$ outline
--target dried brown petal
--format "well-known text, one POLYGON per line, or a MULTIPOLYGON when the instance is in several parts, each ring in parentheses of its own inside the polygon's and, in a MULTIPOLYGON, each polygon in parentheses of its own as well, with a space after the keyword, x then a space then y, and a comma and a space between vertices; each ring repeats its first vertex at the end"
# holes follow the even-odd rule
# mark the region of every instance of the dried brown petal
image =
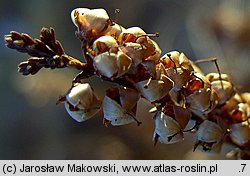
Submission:
POLYGON ((94 65, 100 74, 106 77, 110 78, 114 76, 118 71, 118 68, 116 64, 117 55, 113 53, 106 52, 101 54, 100 54, 94 58, 94 65))
POLYGON ((168 68, 172 68, 177 69, 175 68, 180 68, 189 72, 192 72, 193 70, 193 68, 190 60, 186 57, 184 53, 180 53, 177 51, 172 51, 166 54, 161 57, 161 61, 163 62, 165 67, 168 68))
POLYGON ((186 83, 192 79, 192 75, 190 74, 191 73, 185 70, 180 69, 182 68, 177 68, 177 70, 176 70, 173 68, 168 68, 166 69, 167 75, 174 83, 174 89, 175 91, 179 91, 185 84, 186 86, 186 83))
POLYGON ((236 93, 233 97, 229 99, 223 107, 221 107, 221 111, 224 112, 228 113, 234 111, 236 109, 237 109, 238 104, 243 102, 243 101, 240 96, 240 95, 236 93))
POLYGON ((179 64, 182 69, 187 70, 190 72, 194 71, 193 70, 193 68, 190 61, 186 56, 184 53, 181 53, 179 57, 179 64))
POLYGON ((126 43, 126 45, 125 46, 121 46, 120 48, 122 52, 130 57, 133 61, 133 63, 134 67, 135 67, 140 64, 143 60, 145 49, 143 49, 143 48, 140 44, 136 43, 126 43))
POLYGON ((132 59, 128 56, 123 53, 123 52, 118 51, 117 54, 117 58, 116 63, 118 68, 118 72, 117 77, 119 77, 126 73, 127 72, 128 72, 132 64, 132 59))
POLYGON ((163 64, 165 67, 166 68, 173 68, 175 69, 180 67, 179 62, 180 53, 177 51, 172 51, 170 52, 169 52, 161 57, 160 59, 163 64))

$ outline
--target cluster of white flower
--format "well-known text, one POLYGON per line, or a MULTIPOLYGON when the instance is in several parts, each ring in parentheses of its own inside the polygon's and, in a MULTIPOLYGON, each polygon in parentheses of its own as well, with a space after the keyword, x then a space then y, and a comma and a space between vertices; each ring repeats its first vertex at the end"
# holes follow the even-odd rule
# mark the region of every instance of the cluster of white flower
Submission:
POLYGON ((150 38, 159 36, 158 33, 148 34, 138 27, 125 28, 112 21, 104 9, 96 9, 78 8, 72 11, 71 16, 73 22, 77 28, 76 35, 81 42, 86 62, 84 63, 65 54, 61 45, 55 38, 54 30, 45 28, 41 30, 41 40, 33 39, 26 34, 12 32, 4 37, 8 47, 22 52, 26 52, 33 57, 19 65, 19 71, 25 75, 35 74, 42 68, 53 68, 73 67, 82 71, 73 81, 73 85, 65 96, 58 101, 65 103, 65 107, 70 116, 78 122, 84 121, 94 116, 102 108, 104 115, 104 124, 118 126, 136 122, 139 126, 141 122, 136 119, 137 103, 141 97, 149 101, 155 107, 149 111, 154 114, 155 130, 153 136, 155 143, 159 141, 166 144, 174 143, 184 140, 184 132, 196 132, 196 142, 195 147, 200 146, 205 150, 219 150, 224 142, 229 141, 237 146, 242 155, 246 153, 250 157, 250 93, 238 93, 236 89, 228 75, 220 73, 216 60, 214 60, 219 73, 204 74, 195 63, 188 59, 185 54, 177 51, 172 51, 161 56, 161 50, 155 41, 150 38), (108 89, 103 100, 98 99, 86 78, 96 75, 104 80, 114 82, 114 87, 108 89), (195 122, 193 127, 187 127, 190 121, 195 122))
MULTIPOLYGON (((197 142, 195 146, 201 145, 203 149, 208 150, 221 146, 224 139, 228 136, 239 146, 247 145, 250 139, 250 128, 249 124, 250 110, 250 93, 238 94, 228 75, 217 73, 210 73, 206 75, 200 70, 198 66, 186 57, 184 53, 173 51, 169 52, 161 57, 161 50, 155 41, 149 37, 159 35, 147 34, 139 27, 133 27, 126 29, 119 24, 113 23, 104 9, 96 9, 78 8, 73 10, 71 16, 74 23, 78 29, 76 33, 82 44, 82 48, 85 54, 90 58, 90 62, 93 66, 96 75, 104 79, 118 84, 118 86, 107 90, 103 103, 104 121, 105 125, 123 125, 135 122, 140 123, 136 118, 136 110, 137 102, 141 96, 152 103, 156 108, 150 112, 155 112, 154 119, 155 123, 154 140, 168 144, 178 142, 183 140, 183 132, 191 130, 184 130, 190 120, 196 120, 196 125, 191 131, 197 130, 197 142)), ((93 116, 97 111, 101 109, 101 101, 97 99, 93 91, 88 83, 76 83, 67 96, 66 109, 73 118, 78 121, 83 121, 93 116)))

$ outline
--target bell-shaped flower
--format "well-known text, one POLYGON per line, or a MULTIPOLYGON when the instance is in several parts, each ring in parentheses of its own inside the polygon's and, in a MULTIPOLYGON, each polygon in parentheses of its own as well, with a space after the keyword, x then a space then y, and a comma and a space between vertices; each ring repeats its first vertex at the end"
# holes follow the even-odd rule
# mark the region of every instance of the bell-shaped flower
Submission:
POLYGON ((137 101, 138 101, 140 97, 138 92, 133 89, 120 87, 118 88, 111 88, 107 90, 106 95, 104 98, 103 102, 103 106, 104 118, 105 125, 109 125, 107 124, 111 123, 111 125, 116 126, 125 125, 133 122, 137 122, 138 126, 141 123, 137 121, 135 117, 136 115, 137 101))
POLYGON ((196 133, 196 143, 194 149, 195 150, 197 146, 201 145, 202 146, 204 150, 210 150, 215 146, 220 144, 223 139, 224 135, 223 129, 217 124, 213 122, 208 120, 204 120, 199 126, 198 130, 196 133))
POLYGON ((94 58, 94 65, 99 74, 108 78, 117 78, 121 76, 127 72, 130 68, 132 62, 131 58, 130 58, 122 52, 118 51, 117 53, 111 53, 107 52, 100 54, 94 58))
POLYGON ((218 104, 221 105, 225 103, 227 102, 225 101, 227 101, 234 96, 235 92, 235 90, 233 84, 230 82, 222 80, 215 80, 217 81, 212 81, 211 84, 211 89, 213 89, 217 95, 218 97, 218 104))
POLYGON ((233 142, 240 146, 245 146, 243 145, 249 144, 250 140, 250 127, 249 122, 245 121, 245 122, 234 124, 232 125, 231 130, 230 136, 233 142))
POLYGON ((118 50, 118 45, 116 41, 113 37, 109 36, 102 36, 95 41, 93 45, 93 50, 96 56, 95 56, 93 60, 94 66, 99 74, 108 78, 116 78, 121 76, 127 72, 130 68, 132 63, 132 59, 122 52, 123 51, 118 50))
POLYGON ((176 120, 160 111, 157 111, 155 117, 155 128, 153 138, 155 142, 155 145, 158 140, 162 143, 166 144, 170 144, 179 142, 183 140, 183 134, 182 129, 178 122, 176 120))
POLYGON ((97 9, 79 8, 75 8, 71 13, 71 18, 73 22, 80 32, 82 32, 83 36, 87 38, 96 37, 103 33, 112 23, 105 9, 97 9))
POLYGON ((141 81, 135 84, 135 86, 137 89, 142 95, 142 96, 150 102, 154 102, 161 99, 162 98, 167 95, 172 88, 173 88, 173 83, 171 79, 170 79, 166 76, 162 75, 162 78, 159 80, 150 80, 152 79, 141 81))
POLYGON ((164 55, 160 58, 160 62, 163 64, 166 69, 167 75, 170 79, 174 81, 174 90, 177 91, 178 91, 192 79, 193 68, 191 63, 184 53, 180 53, 177 51, 173 51, 164 55))
POLYGON ((79 83, 72 87, 66 96, 65 107, 65 108, 70 116, 75 120, 79 122, 85 121, 86 120, 92 117, 100 110, 101 106, 101 102, 96 96, 93 91, 91 87, 88 83, 79 84, 81 83, 79 83))

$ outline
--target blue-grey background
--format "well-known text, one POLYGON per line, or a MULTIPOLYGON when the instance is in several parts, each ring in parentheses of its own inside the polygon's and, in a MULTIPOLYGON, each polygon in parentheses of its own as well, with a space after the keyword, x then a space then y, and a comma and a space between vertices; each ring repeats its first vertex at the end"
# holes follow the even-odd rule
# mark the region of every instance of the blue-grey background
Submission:
MULTIPOLYGON (((119 127, 113 127, 107 128, 102 125, 102 112, 98 113, 95 117, 83 123, 77 123, 68 116, 63 106, 54 104, 59 96, 67 91, 77 71, 68 69, 54 70, 42 70, 37 75, 25 77, 17 72, 18 63, 28 58, 28 55, 19 53, 4 46, 3 36, 13 30, 27 33, 34 37, 39 37, 39 32, 42 27, 53 27, 56 31, 56 35, 67 53, 78 58, 82 58, 79 41, 75 37, 74 33, 76 29, 70 18, 70 11, 77 7, 100 8, 105 8, 114 20, 114 9, 120 8, 121 12, 119 23, 125 27, 139 26, 149 33, 160 32, 160 37, 155 39, 161 47, 163 54, 174 49, 184 52, 190 59, 194 60, 217 56, 221 71, 229 74, 240 91, 249 91, 250 37, 250 23, 249 19, 250 11, 250 2, 246 0, 213 0, 209 1, 197 0, 134 0, 119 1, 115 0, 77 0, 73 1, 63 0, 38 0, 34 1, 28 0, 0 0, 0 134, 0 159, 223 159, 230 146, 225 146, 221 154, 205 154, 198 151, 192 152, 194 140, 193 134, 185 134, 185 140, 181 143, 169 145, 159 144, 154 148, 152 141, 152 135, 154 128, 152 117, 147 111, 150 105, 142 99, 138 107, 138 117, 143 123, 139 128, 135 124, 119 127)), ((103 96, 104 83, 96 78, 89 80, 99 95, 103 96)), ((205 73, 217 71, 212 63, 204 63, 200 65, 205 73)))

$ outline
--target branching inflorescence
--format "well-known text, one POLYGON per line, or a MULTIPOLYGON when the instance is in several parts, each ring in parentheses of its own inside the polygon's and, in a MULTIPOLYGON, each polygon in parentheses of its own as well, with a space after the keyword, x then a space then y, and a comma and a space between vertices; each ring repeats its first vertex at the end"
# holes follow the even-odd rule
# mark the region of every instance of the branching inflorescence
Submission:
MULTIPOLYGON (((24 75, 35 74, 42 68, 56 68, 73 67, 81 72, 72 80, 72 86, 66 94, 57 101, 63 102, 67 111, 72 118, 79 122, 92 118, 102 107, 104 115, 103 122, 106 126, 112 125, 117 126, 136 122, 138 126, 142 123, 136 118, 137 103, 140 97, 144 98, 156 107, 149 111, 154 114, 155 130, 153 136, 155 144, 159 141, 166 144, 175 143, 184 140, 184 132, 196 132, 195 150, 198 146, 205 151, 210 150, 219 151, 223 143, 227 142, 236 146, 236 150, 230 152, 232 156, 245 159, 250 157, 250 93, 238 93, 228 75, 218 72, 205 75, 196 64, 187 58, 184 53, 173 51, 161 56, 161 50, 152 37, 159 37, 158 33, 148 34, 138 27, 132 27, 127 29, 112 21, 104 9, 97 9, 77 8, 71 12, 71 18, 77 28, 76 35, 82 43, 82 48, 86 63, 66 54, 59 41, 55 39, 54 29, 42 28, 39 39, 33 39, 29 35, 13 31, 5 36, 6 46, 12 49, 29 54, 31 58, 19 64, 19 71, 24 75), (96 95, 86 79, 96 74, 104 80, 114 83, 114 87, 108 89, 102 102, 96 95), (187 123, 194 120, 194 125, 191 129, 187 129, 187 123)), ((217 64, 216 59, 211 59, 217 64)))

